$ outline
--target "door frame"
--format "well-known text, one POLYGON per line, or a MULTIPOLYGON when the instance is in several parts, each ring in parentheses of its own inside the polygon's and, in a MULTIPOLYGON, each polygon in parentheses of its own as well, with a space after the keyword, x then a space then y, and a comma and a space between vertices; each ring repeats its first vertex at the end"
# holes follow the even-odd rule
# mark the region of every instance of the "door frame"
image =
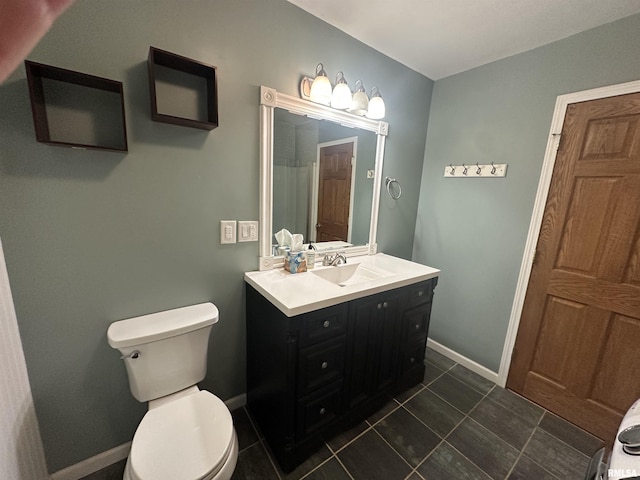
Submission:
POLYGON ((640 92, 640 81, 625 83, 557 96, 549 134, 535 201, 517 283, 500 365, 497 382, 499 386, 505 387, 511 363, 512 356, 530 276, 544 212, 546 204, 567 108, 569 104, 640 92))
POLYGON ((321 148, 349 143, 353 144, 353 153, 351 165, 350 206, 349 204, 348 235, 347 242, 351 243, 353 224, 354 197, 353 193, 355 189, 358 137, 354 136, 327 142, 319 143, 317 145, 316 161, 312 164, 312 177, 311 200, 309 206, 309 217, 310 221, 309 226, 310 234, 309 238, 313 237, 315 242, 315 226, 317 222, 319 187, 319 168, 321 148), (314 231, 314 235, 311 235, 311 231, 314 231))

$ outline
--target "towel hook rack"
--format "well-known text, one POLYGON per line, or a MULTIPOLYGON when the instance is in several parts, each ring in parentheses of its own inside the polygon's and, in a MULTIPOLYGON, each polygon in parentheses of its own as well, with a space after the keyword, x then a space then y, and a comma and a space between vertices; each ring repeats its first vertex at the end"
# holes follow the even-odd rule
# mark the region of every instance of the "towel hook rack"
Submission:
POLYGON ((395 178, 391 178, 387 176, 386 178, 385 176, 385 183, 387 191, 389 195, 392 199, 396 200, 400 198, 402 194, 402 188, 400 184, 395 178), (398 191, 397 195, 393 194, 391 190, 391 186, 394 182, 397 185, 398 191))

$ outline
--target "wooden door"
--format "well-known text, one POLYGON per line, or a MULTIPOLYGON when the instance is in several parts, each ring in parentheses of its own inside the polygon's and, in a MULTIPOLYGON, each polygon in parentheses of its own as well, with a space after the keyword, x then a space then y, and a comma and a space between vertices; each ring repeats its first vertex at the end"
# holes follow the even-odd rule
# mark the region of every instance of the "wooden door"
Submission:
POLYGON ((319 170, 318 211, 316 229, 316 242, 337 240, 348 241, 349 213, 351 190, 351 178, 353 151, 353 143, 342 144, 324 147, 320 148, 319 170))
POLYGON ((640 93, 568 105, 565 121, 514 351, 507 386, 601 438, 611 444, 623 415, 640 393, 640 93))

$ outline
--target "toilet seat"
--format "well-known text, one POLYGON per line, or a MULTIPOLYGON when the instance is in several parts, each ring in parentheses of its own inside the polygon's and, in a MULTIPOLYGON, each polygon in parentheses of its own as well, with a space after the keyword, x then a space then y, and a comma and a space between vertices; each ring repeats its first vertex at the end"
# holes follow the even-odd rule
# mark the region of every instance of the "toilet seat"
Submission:
POLYGON ((196 393, 178 398, 148 411, 135 433, 128 462, 129 472, 133 480, 174 480, 178 479, 205 480, 213 477, 223 467, 231 452, 235 437, 231 414, 224 403, 210 392, 199 391, 196 393))

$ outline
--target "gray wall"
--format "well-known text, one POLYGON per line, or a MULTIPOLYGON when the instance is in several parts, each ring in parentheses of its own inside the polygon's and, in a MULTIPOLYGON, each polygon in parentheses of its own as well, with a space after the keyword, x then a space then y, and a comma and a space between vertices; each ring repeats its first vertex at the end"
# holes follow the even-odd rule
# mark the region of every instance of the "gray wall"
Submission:
POLYGON ((562 94, 639 79, 640 16, 634 16, 495 63, 437 81, 434 86, 415 238, 413 260, 442 268, 433 309, 430 337, 494 371, 498 371, 510 313, 556 98, 562 94), (451 164, 491 163, 509 163, 506 179, 443 179, 444 166, 451 164))
POLYGON ((220 319, 211 337, 208 375, 202 386, 226 399, 245 392, 245 344, 243 272, 257 268, 257 242, 219 246, 219 221, 223 219, 258 219, 259 150, 259 85, 263 84, 296 96, 301 75, 312 74, 319 60, 331 74, 343 69, 350 82, 362 77, 367 87, 377 84, 386 99, 391 132, 388 139, 386 171, 407 181, 402 203, 382 205, 379 242, 383 250, 409 259, 411 254, 432 82, 339 32, 283 0, 168 1, 158 0, 81 0, 67 11, 29 57, 34 61, 124 81, 129 154, 74 150, 43 145, 35 141, 24 70, 21 66, 0 88, 0 227, 27 364, 50 472, 57 470, 130 440, 146 408, 131 397, 122 363, 106 341, 107 325, 118 319, 210 300, 220 308, 220 319), (209 132, 150 121, 146 61, 149 45, 218 66, 220 127, 209 132))

